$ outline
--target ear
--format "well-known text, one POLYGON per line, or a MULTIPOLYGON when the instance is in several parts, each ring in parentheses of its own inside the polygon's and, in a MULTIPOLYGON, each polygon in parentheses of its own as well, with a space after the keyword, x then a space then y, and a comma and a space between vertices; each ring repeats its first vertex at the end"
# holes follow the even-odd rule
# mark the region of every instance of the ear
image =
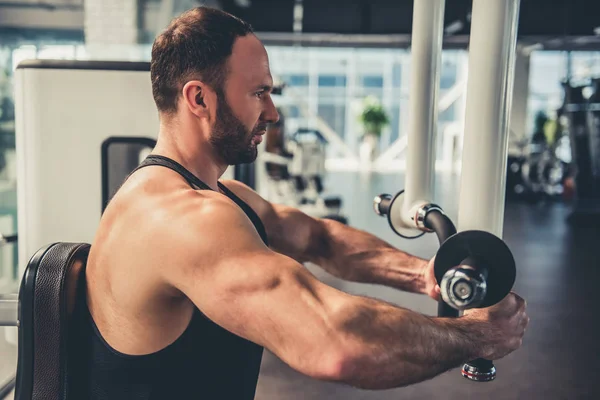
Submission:
POLYGON ((186 83, 182 90, 183 101, 188 110, 199 118, 210 118, 211 112, 215 106, 213 101, 216 97, 213 90, 207 85, 201 81, 195 80, 186 83))

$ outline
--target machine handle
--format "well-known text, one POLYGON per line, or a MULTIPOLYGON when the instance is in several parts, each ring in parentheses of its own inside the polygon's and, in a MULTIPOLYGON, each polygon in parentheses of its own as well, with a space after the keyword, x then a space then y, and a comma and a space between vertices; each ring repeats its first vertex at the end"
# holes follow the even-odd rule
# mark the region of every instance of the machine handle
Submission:
POLYGON ((18 235, 16 234, 7 235, 7 236, 0 234, 0 245, 17 242, 18 238, 18 235))
MULTIPOLYGON (((439 302, 438 311, 438 316, 457 317, 459 310, 479 307, 485 299, 487 292, 487 271, 482 262, 474 257, 467 257, 459 266, 452 268, 445 273, 441 283, 443 302, 439 302)), ((462 376, 470 380, 480 382, 487 382, 495 379, 496 375, 496 368, 491 360, 479 358, 463 365, 462 372, 462 376)))
MULTIPOLYGON (((450 219, 437 209, 425 214, 424 218, 425 226, 437 234, 441 246, 436 256, 436 277, 440 285, 442 297, 438 305, 438 317, 458 317, 460 310, 478 307, 487 307, 501 300, 510 290, 514 281, 515 271, 514 260, 510 251, 500 239, 486 232, 472 231, 457 232, 450 219), (487 256, 483 259, 472 251, 476 249, 486 249, 487 256), (490 273, 494 273, 494 277, 490 281, 490 273)), ((463 365, 462 376, 470 380, 478 382, 488 382, 494 380, 496 376, 496 368, 491 360, 477 359, 463 365)))

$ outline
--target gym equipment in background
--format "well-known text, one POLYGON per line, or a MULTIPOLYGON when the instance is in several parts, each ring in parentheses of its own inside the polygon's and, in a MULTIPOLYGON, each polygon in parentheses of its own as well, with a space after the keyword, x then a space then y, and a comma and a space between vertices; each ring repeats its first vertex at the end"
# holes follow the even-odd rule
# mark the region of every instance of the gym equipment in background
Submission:
POLYGON ((561 199, 564 191, 564 184, 570 170, 570 157, 565 157, 565 152, 568 148, 568 137, 563 135, 562 128, 556 120, 549 123, 556 125, 555 132, 557 137, 553 137, 551 141, 548 141, 541 127, 531 139, 527 138, 513 143, 513 147, 519 150, 508 155, 507 164, 506 198, 512 200, 525 200, 532 203, 538 202, 544 199, 561 199))
POLYGON ((594 217, 595 222, 600 215, 600 78, 591 80, 589 85, 574 86, 568 81, 563 83, 563 88, 565 92, 564 103, 560 112, 567 117, 569 134, 574 170, 574 176, 576 192, 573 212, 570 217, 581 222, 590 222, 589 217, 594 217))
POLYGON ((298 208, 305 213, 314 217, 332 219, 347 224, 349 219, 342 213, 342 199, 338 196, 325 195, 323 179, 326 172, 325 164, 327 141, 319 131, 314 129, 300 128, 293 134, 284 146, 285 152, 283 156, 270 153, 263 151, 259 158, 259 162, 266 171, 263 180, 267 185, 265 197, 270 201, 298 208))

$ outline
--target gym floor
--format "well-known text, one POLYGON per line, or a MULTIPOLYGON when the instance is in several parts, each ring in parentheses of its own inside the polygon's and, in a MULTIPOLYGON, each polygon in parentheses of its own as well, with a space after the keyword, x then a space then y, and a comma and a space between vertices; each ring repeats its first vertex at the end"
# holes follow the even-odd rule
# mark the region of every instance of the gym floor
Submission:
MULTIPOLYGON (((600 375, 600 326, 593 323, 600 313, 600 304, 593 296, 600 276, 600 263, 594 255, 600 242, 600 225, 593 227, 571 226, 565 221, 571 210, 568 204, 555 203, 526 204, 508 202, 505 211, 504 239, 511 249, 517 263, 517 277, 514 290, 526 299, 531 320, 521 349, 496 362, 497 379, 489 383, 474 383, 462 378, 459 370, 452 370, 431 380, 403 388, 383 391, 360 390, 343 385, 313 380, 294 371, 270 353, 265 351, 256 400, 287 399, 344 399, 348 400, 421 399, 600 399, 600 386, 595 381, 600 375)), ((403 177, 398 174, 374 174, 357 177, 357 173, 330 173, 325 183, 328 193, 342 195, 344 202, 344 210, 353 226, 377 235, 409 253, 430 258, 439 246, 433 233, 411 241, 394 235, 384 218, 377 217, 372 210, 372 198, 379 193, 395 193, 403 187, 403 177)), ((345 282, 331 276, 314 266, 307 266, 318 278, 344 291, 380 299, 429 315, 436 315, 437 307, 435 302, 424 296, 411 294, 380 286, 345 282)), ((435 201, 440 204, 455 222, 457 217, 458 179, 456 175, 438 174, 435 201)))

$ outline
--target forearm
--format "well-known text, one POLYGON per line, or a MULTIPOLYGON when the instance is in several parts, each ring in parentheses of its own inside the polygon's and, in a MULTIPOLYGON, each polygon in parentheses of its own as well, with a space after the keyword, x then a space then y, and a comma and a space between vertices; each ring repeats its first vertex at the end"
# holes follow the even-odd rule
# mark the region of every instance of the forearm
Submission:
POLYGON ((415 293, 423 293, 425 288, 424 273, 427 261, 399 250, 377 237, 364 231, 330 220, 322 220, 323 227, 321 236, 319 241, 320 245, 310 261, 318 265, 330 273, 344 280, 366 283, 380 284, 415 293))
POLYGON ((456 318, 452 319, 432 318, 370 299, 364 299, 358 306, 347 309, 341 329, 344 344, 349 356, 344 364, 343 370, 340 376, 345 383, 365 389, 385 389, 404 386, 426 380, 481 356, 483 352, 482 347, 477 338, 481 336, 475 333, 482 329, 475 322, 466 318, 456 318))

